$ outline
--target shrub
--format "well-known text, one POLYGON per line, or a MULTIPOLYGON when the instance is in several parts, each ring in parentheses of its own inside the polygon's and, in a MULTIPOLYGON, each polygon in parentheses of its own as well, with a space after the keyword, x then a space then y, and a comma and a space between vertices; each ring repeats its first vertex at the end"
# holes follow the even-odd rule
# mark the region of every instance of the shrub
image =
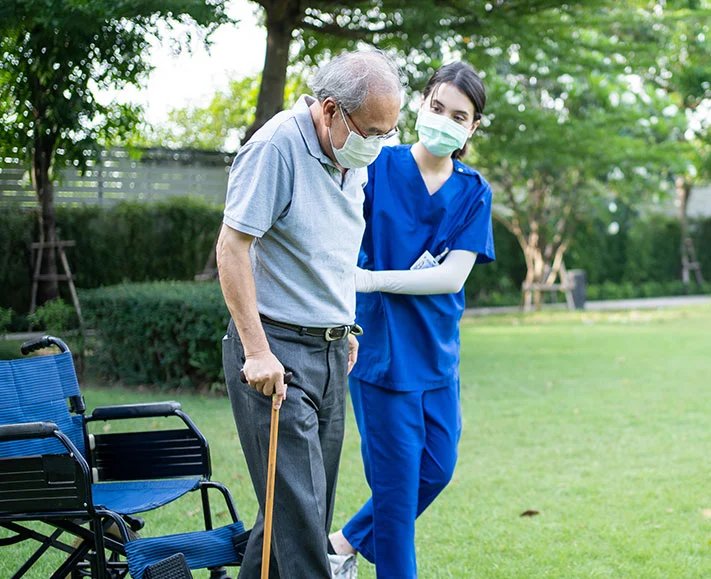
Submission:
MULTIPOLYGON (((80 206, 56 206, 57 227, 61 240, 75 240, 76 245, 66 250, 67 255, 77 287, 87 289, 116 284, 126 281, 192 280, 195 274, 202 272, 219 230, 222 212, 220 207, 199 199, 187 198, 175 198, 154 203, 126 202, 107 207, 94 205, 80 206)), ((0 254, 0 305, 13 308, 16 312, 28 312, 32 279, 32 267, 29 247, 31 242, 37 239, 37 210, 26 211, 10 204, 0 204, 0 246, 9 250, 0 254)), ((60 284, 60 290, 66 301, 70 298, 66 284, 60 284)))
POLYGON ((627 254, 628 256, 624 278, 634 283, 647 282, 665 282, 680 278, 681 260, 679 245, 681 232, 678 220, 656 215, 644 220, 637 221, 630 230, 627 254))
MULTIPOLYGON (((76 246, 66 251, 78 287, 86 289, 122 283, 163 280, 192 280, 195 274, 201 272, 213 246, 221 221, 221 207, 201 200, 181 197, 155 203, 128 202, 110 206, 57 206, 57 222, 61 238, 76 241, 76 246)), ((607 234, 607 222, 599 217, 585 215, 577 225, 574 238, 566 255, 567 269, 585 269, 588 282, 594 284, 610 283, 608 296, 599 295, 599 299, 617 299, 642 295, 635 289, 612 287, 624 282, 637 285, 647 282, 660 282, 664 286, 680 278, 679 231, 678 221, 674 217, 656 216, 641 218, 626 210, 616 216, 621 228, 617 235, 607 234)), ((25 211, 10 203, 1 203, 0 208, 0 247, 8 249, 0 254, 0 306, 12 308, 16 313, 12 322, 12 330, 27 330, 24 314, 29 308, 32 273, 30 243, 37 238, 37 210, 25 211)), ((522 252, 514 236, 500 222, 494 221, 497 262, 475 267, 466 284, 467 307, 498 305, 513 305, 520 302, 520 286, 525 276, 525 264, 522 252)), ((690 220, 689 229, 695 243, 705 279, 711 279, 711 252, 701 250, 711 246, 711 218, 690 220)), ((62 298, 69 300, 66 284, 60 284, 62 298)))
POLYGON ((668 282, 647 282, 639 284, 628 282, 617 284, 610 282, 605 282, 601 284, 595 284, 587 286, 587 301, 627 299, 684 295, 694 295, 711 294, 711 283, 706 282, 702 285, 691 283, 687 285, 679 280, 668 282))
POLYGON ((12 321, 13 313, 12 309, 7 309, 0 307, 0 332, 4 332, 11 322, 12 321))
POLYGON ((112 380, 118 380, 125 384, 154 384, 201 389, 220 386, 223 377, 221 351, 221 341, 230 317, 217 282, 154 282, 141 284, 125 284, 81 292, 82 305, 87 325, 98 332, 97 344, 87 364, 92 371, 112 380))
POLYGON ((3 249, 0 253, 0 306, 11 308, 17 312, 26 312, 29 308, 32 274, 30 247, 31 242, 36 238, 34 234, 37 218, 35 212, 22 211, 16 205, 9 203, 0 203, 0 245, 3 249))
POLYGON ((68 330, 78 328, 78 319, 73 306, 59 298, 46 303, 39 307, 32 313, 27 316, 33 328, 34 329, 43 330, 55 335, 60 336, 68 330))

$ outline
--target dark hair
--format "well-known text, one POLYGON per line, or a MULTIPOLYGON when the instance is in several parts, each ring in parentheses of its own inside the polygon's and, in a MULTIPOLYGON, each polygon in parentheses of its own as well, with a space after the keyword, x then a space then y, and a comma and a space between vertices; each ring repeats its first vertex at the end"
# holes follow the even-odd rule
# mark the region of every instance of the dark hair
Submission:
MULTIPOLYGON (((486 92, 483 82, 472 66, 467 63, 458 61, 442 66, 432 75, 424 89, 423 93, 426 98, 442 84, 445 83, 452 84, 468 97, 474 106, 474 121, 481 119, 486 103, 486 92)), ((452 158, 457 159, 465 155, 466 149, 466 143, 463 148, 457 150, 452 153, 452 158)))

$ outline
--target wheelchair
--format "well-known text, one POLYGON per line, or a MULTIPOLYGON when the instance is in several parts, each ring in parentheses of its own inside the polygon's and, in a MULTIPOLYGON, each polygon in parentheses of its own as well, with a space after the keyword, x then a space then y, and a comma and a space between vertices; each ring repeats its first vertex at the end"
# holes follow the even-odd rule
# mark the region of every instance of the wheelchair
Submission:
POLYGON ((134 579, 179 579, 191 577, 189 569, 209 568, 211 579, 230 579, 225 567, 240 565, 250 531, 245 529, 227 487, 211 479, 210 450, 206 439, 177 401, 99 407, 88 413, 80 391, 70 350, 62 340, 48 335, 22 344, 23 355, 55 345, 60 353, 0 362, 0 528, 7 530, 0 539, 0 558, 5 547, 29 540, 36 549, 11 577, 23 578, 50 548, 63 552, 61 563, 50 579, 91 577, 99 579, 120 579, 130 575, 134 579), (138 534, 144 524, 140 514, 163 506, 191 492, 199 493, 205 530, 142 539, 138 534), (181 427, 160 430, 117 432, 104 428, 100 434, 90 434, 87 426, 94 422, 127 421, 144 418, 159 419, 181 427), (233 523, 214 529, 209 496, 216 493, 223 498, 233 523))

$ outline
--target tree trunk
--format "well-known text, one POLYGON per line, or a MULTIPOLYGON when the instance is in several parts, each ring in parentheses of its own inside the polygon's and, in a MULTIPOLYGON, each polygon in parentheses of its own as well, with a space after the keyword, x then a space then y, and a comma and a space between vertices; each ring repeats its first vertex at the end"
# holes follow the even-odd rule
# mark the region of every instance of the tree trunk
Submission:
POLYGON ((523 251, 527 270, 525 279, 522 285, 523 294, 522 303, 523 309, 527 311, 532 309, 541 310, 543 292, 538 288, 542 286, 551 286, 557 283, 555 278, 560 278, 561 284, 565 282, 560 276, 563 257, 569 243, 569 238, 561 238, 555 246, 548 247, 549 251, 544 251, 544 245, 538 231, 539 230, 537 222, 530 220, 531 230, 528 236, 520 234, 520 229, 516 227, 509 227, 510 231, 514 232, 523 251))
MULTIPOLYGON (((57 240, 53 188, 49 175, 54 149, 54 139, 40 139, 35 141, 33 155, 32 178, 40 207, 39 220, 40 242, 51 242, 57 240)), ((37 303, 40 305, 59 296, 59 285, 56 279, 57 271, 56 250, 53 246, 42 250, 42 261, 40 274, 49 277, 39 282, 37 303)))
POLYGON ((282 110, 283 106, 290 45, 293 31, 298 21, 298 17, 287 10, 283 10, 276 14, 271 13, 276 11, 267 7, 267 43, 265 61, 257 104, 254 123, 247 130, 244 141, 246 143, 252 135, 274 115, 282 110))

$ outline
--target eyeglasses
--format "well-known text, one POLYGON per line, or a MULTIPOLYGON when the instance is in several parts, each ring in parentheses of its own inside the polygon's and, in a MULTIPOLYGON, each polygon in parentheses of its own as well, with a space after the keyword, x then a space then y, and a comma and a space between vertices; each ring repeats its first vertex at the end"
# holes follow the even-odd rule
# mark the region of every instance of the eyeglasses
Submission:
POLYGON ((385 134, 369 135, 364 134, 354 121, 349 113, 345 110, 340 103, 339 107, 344 119, 345 124, 349 131, 352 131, 348 123, 348 118, 355 129, 355 132, 360 136, 367 141, 382 140, 388 139, 397 134, 399 130, 397 126, 396 126, 385 134))

